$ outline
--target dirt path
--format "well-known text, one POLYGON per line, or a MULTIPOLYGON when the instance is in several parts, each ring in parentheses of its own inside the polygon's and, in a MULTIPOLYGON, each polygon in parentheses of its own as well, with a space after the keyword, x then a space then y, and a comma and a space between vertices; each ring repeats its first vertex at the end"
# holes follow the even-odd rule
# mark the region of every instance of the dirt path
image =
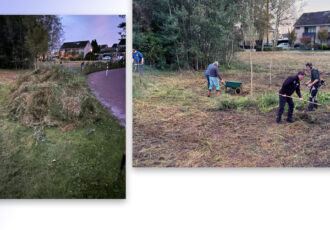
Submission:
POLYGON ((106 76, 106 71, 102 71, 90 74, 88 77, 88 84, 91 89, 93 93, 97 98, 108 110, 112 114, 117 117, 121 125, 125 127, 126 121, 126 110, 125 105, 126 107, 125 99, 126 101, 125 93, 126 95, 125 85, 126 87, 125 80, 126 79, 125 72, 125 68, 120 68, 122 69, 117 69, 109 70, 106 76))

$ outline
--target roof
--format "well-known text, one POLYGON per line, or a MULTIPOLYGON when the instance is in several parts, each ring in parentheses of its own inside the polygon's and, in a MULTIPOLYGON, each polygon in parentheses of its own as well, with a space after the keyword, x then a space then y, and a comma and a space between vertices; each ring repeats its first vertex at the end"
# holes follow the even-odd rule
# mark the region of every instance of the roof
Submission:
POLYGON ((320 12, 316 12, 306 13, 302 14, 295 24, 295 26, 306 26, 325 25, 330 25, 330 11, 324 11, 320 12))
POLYGON ((63 43, 63 44, 60 49, 64 49, 77 48, 85 48, 86 46, 89 42, 90 41, 77 41, 75 42, 69 42, 63 43))

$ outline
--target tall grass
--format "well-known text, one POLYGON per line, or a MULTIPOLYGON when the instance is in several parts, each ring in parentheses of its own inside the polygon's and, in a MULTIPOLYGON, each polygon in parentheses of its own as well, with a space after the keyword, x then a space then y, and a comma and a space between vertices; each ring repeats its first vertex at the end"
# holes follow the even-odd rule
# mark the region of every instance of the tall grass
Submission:
MULTIPOLYGON (((0 85, 0 198, 125 198, 125 169, 121 170, 121 163, 125 153, 125 130, 114 117, 110 115, 86 88, 86 76, 69 69, 58 68, 51 71, 40 70, 34 73, 26 89, 21 92, 15 87, 12 92, 9 85, 0 85), (43 122, 38 125, 26 126, 19 120, 15 120, 13 116, 9 114, 8 106, 13 93, 24 94, 31 93, 31 95, 41 92, 40 99, 49 91, 54 98, 49 104, 42 104, 47 109, 40 111, 47 113, 46 117, 61 123, 43 122), (61 101, 63 97, 63 91, 69 96, 75 96, 82 97, 81 112, 78 117, 72 117, 69 113, 65 113, 61 101), (47 88, 38 87, 47 82, 47 88)), ((35 111, 25 110, 22 114, 35 111)), ((37 103, 36 108, 40 108, 37 103)))

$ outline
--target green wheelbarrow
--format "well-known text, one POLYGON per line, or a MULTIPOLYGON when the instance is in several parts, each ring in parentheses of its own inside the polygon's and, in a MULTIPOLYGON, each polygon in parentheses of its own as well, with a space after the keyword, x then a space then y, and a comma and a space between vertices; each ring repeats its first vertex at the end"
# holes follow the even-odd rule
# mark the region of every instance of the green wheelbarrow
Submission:
POLYGON ((224 85, 226 89, 229 88, 233 89, 235 94, 236 94, 236 95, 241 93, 242 89, 242 84, 244 83, 237 81, 225 81, 225 85, 224 85))

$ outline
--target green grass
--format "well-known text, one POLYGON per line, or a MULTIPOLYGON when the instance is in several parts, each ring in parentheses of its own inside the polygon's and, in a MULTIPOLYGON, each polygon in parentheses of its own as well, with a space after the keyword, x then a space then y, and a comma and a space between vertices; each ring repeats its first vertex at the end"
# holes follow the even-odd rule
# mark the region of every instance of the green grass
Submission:
MULTIPOLYGON (((13 121, 7 109, 11 85, 0 85, 0 198, 125 198, 125 168, 120 170, 122 158, 125 153, 125 128, 121 127, 115 118, 109 115, 99 102, 88 91, 86 108, 92 105, 94 110, 86 110, 79 123, 62 115, 63 124, 73 124, 75 128, 70 131, 63 131, 61 128, 47 125, 28 127, 17 121, 13 121)), ((77 80, 69 79, 58 80, 58 84, 68 85, 77 84, 76 87, 86 87, 85 76, 77 76, 77 80)))
MULTIPOLYGON (((220 100, 216 110, 236 110, 241 111, 239 110, 247 109, 253 107, 257 108, 261 113, 267 113, 276 108, 278 108, 279 98, 278 94, 270 93, 266 94, 256 94, 253 98, 245 97, 234 97, 236 96, 223 97, 218 100, 220 100)), ((330 93, 326 92, 318 92, 318 102, 324 106, 330 105, 330 93)), ((299 110, 306 108, 307 102, 302 102, 294 100, 295 108, 299 110)), ((304 100, 308 100, 310 95, 304 95, 304 100)))

